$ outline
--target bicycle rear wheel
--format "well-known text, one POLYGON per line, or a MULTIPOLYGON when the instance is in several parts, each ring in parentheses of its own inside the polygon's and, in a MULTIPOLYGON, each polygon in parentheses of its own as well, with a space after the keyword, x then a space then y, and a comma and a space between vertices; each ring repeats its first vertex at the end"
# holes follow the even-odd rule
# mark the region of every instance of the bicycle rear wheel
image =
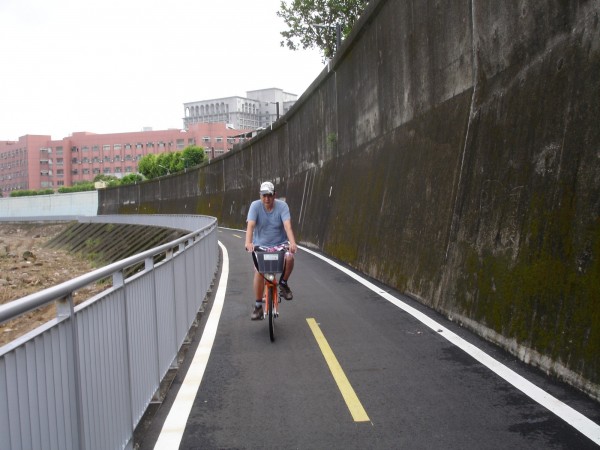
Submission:
POLYGON ((268 313, 269 329, 269 333, 271 342, 274 342, 275 338, 275 314, 274 307, 275 309, 274 301, 276 301, 275 297, 276 293, 274 295, 274 289, 269 288, 267 291, 268 313))

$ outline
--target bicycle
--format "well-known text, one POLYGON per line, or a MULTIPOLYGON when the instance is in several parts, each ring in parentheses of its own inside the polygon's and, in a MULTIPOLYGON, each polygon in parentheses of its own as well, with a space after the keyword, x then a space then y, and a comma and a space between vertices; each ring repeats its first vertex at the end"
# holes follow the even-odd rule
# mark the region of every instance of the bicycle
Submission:
POLYGON ((264 304, 263 313, 263 319, 268 317, 270 341, 274 343, 275 337, 275 319, 279 317, 279 305, 281 301, 278 291, 278 283, 277 276, 284 272, 285 264, 285 256, 287 249, 270 248, 255 246, 254 253, 256 257, 257 269, 265 280, 263 299, 264 304))

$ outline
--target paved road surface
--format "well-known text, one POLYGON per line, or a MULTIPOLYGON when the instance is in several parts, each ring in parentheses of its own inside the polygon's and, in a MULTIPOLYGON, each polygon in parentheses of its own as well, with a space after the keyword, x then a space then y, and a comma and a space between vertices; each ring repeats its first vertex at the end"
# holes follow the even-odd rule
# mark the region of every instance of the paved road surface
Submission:
MULTIPOLYGON (((180 449, 253 449, 266 448, 289 449, 508 449, 576 449, 599 448, 594 442, 444 338, 443 331, 432 329, 349 276, 305 251, 297 253, 295 270, 290 282, 295 298, 290 303, 282 299, 281 316, 277 322, 275 343, 270 343, 267 322, 249 320, 253 302, 251 284, 253 268, 250 257, 243 249, 243 232, 220 229, 219 238, 229 255, 229 273, 223 307, 210 356, 181 439, 180 449), (307 318, 321 333, 351 387, 339 388, 307 318), (366 416, 355 421, 343 393, 355 392, 358 404, 366 416)), ((381 286, 383 290, 436 320, 447 333, 453 332, 589 418, 596 424, 600 423, 600 405, 564 385, 551 380, 408 298, 381 286)), ((197 339, 165 402, 156 414, 150 428, 145 433, 140 448, 153 448, 183 380, 190 359, 198 344, 197 339)), ((208 313, 203 316, 202 325, 208 320, 208 313)))

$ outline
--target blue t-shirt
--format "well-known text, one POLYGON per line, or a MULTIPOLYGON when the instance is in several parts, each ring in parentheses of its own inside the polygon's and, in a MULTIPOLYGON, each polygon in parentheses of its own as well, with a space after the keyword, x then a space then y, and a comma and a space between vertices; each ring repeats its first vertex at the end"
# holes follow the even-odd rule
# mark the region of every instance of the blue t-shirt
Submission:
POLYGON ((273 210, 267 213, 261 200, 257 200, 251 203, 247 217, 247 221, 255 221, 256 224, 253 235, 253 241, 254 245, 270 247, 284 243, 288 241, 283 222, 291 218, 289 208, 286 202, 275 198, 273 210))

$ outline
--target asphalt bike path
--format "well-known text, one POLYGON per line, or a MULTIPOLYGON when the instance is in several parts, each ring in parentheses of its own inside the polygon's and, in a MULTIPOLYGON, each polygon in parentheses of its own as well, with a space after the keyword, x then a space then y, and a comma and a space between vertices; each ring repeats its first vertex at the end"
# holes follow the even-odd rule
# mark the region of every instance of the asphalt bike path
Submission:
MULTIPOLYGON (((567 386, 552 380, 411 299, 373 281, 358 282, 347 267, 335 267, 305 249, 299 250, 290 283, 295 300, 281 300, 280 317, 276 319, 275 342, 270 343, 267 320, 251 321, 253 267, 250 255, 244 251, 244 231, 219 229, 219 241, 228 260, 226 288, 212 298, 197 335, 165 401, 146 432, 139 448, 176 448, 187 449, 238 448, 321 449, 408 448, 413 449, 600 448, 600 405, 567 386), (195 380, 196 388, 188 389, 185 378, 195 380), (176 438, 169 441, 164 436, 169 429, 176 438), (509 382, 501 376, 505 368, 509 373, 509 382), (178 415, 183 426, 172 426, 178 415), (477 356, 471 357, 460 345, 477 356)), ((220 279, 226 271, 221 266, 220 279)))

